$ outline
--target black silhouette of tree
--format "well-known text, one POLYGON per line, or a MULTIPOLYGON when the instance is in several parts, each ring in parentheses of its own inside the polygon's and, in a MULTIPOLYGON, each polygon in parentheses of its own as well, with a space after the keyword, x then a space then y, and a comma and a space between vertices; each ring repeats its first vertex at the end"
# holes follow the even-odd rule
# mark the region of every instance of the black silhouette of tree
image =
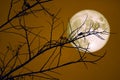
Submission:
MULTIPOLYGON (((93 35, 107 34, 108 32, 105 31, 99 32, 96 30, 91 30, 91 26, 95 26, 94 25, 90 25, 90 29, 88 31, 84 32, 78 33, 78 35, 75 35, 80 28, 85 24, 85 22, 76 29, 75 30, 71 30, 72 32, 67 36, 66 37, 67 28, 64 28, 64 24, 63 23, 58 16, 60 12, 60 10, 56 11, 51 11, 51 9, 46 6, 51 3, 52 0, 11 0, 9 11, 8 13, 6 22, 0 25, 0 34, 5 33, 9 35, 14 35, 20 38, 18 41, 17 46, 13 45, 13 43, 8 43, 8 47, 7 45, 5 51, 1 51, 0 56, 0 80, 19 80, 32 79, 30 80, 37 79, 42 79, 42 78, 46 80, 59 80, 57 77, 53 76, 46 72, 51 72, 56 74, 60 74, 59 73, 54 71, 54 69, 55 69, 69 65, 82 62, 86 65, 86 63, 95 63, 104 57, 106 52, 105 53, 101 55, 97 55, 92 53, 88 51, 88 48, 84 48, 80 46, 76 45, 75 41, 82 38, 85 38, 86 36, 93 35), (45 34, 44 36, 45 31, 44 30, 45 26, 41 24, 40 26, 36 26, 28 25, 30 19, 26 19, 30 16, 34 16, 32 17, 37 18, 41 13, 43 16, 48 18, 48 21, 46 21, 46 24, 50 24, 46 27, 50 29, 47 31, 47 35, 45 34), (62 62, 62 57, 64 48, 72 48, 77 50, 78 51, 75 55, 79 56, 74 60, 65 62, 62 62), (28 67, 27 66, 38 57, 45 62, 37 62, 43 64, 40 64, 40 68, 36 70, 33 70, 28 67), (62 26, 63 30, 56 40, 56 38, 54 38, 55 33, 53 32, 60 26, 62 26), (74 47, 70 46, 71 43, 75 45, 74 47), (79 49, 85 50, 81 53, 79 49), (89 60, 89 56, 94 58, 89 60), (48 55, 47 56, 44 60, 44 56, 48 55), (49 54, 46 53, 50 50, 49 54)), ((97 36, 97 37, 101 39, 101 36, 97 36)), ((42 23, 42 19, 41 22, 39 23, 42 23)), ((71 25, 70 28, 68 29, 71 29, 71 25)))

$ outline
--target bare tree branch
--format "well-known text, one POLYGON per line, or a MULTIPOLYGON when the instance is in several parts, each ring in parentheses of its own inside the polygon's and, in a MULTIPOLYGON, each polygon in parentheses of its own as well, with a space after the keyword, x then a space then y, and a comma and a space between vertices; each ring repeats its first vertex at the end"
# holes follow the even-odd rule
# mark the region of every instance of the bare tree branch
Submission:
POLYGON ((42 1, 38 3, 38 2, 35 3, 28 8, 25 9, 19 12, 11 18, 4 23, 0 26, 0 30, 2 28, 9 23, 16 18, 20 16, 26 11, 34 7, 40 3, 40 4, 45 3, 53 0, 44 0, 46 1, 42 1))
POLYGON ((101 36, 110 34, 108 33, 105 28, 103 31, 99 31, 97 30, 101 27, 100 26, 99 24, 95 25, 94 23, 90 23, 89 28, 90 29, 83 32, 81 31, 80 30, 86 22, 86 21, 88 17, 88 14, 84 20, 84 22, 75 29, 73 31, 72 28, 70 21, 69 23, 69 27, 70 32, 72 32, 67 36, 66 37, 67 29, 69 28, 66 28, 64 27, 64 23, 60 21, 60 19, 58 16, 59 12, 60 14, 60 8, 56 13, 49 10, 48 9, 44 4, 48 2, 48 3, 53 0, 35 0, 31 5, 30 2, 27 0, 23 0, 22 2, 21 11, 14 11, 14 5, 21 1, 22 0, 16 0, 18 1, 12 0, 11 0, 10 5, 10 6, 6 22, 1 25, 0 28, 0 33, 10 34, 18 36, 23 40, 18 41, 19 45, 17 47, 12 44, 10 44, 7 47, 6 51, 0 51, 1 52, 3 52, 0 55, 0 80, 19 80, 23 79, 24 80, 28 78, 31 78, 29 79, 33 80, 37 78, 42 79, 40 78, 51 80, 60 80, 47 72, 51 72, 55 74, 61 74, 58 72, 53 70, 55 70, 59 68, 77 63, 84 63, 84 64, 88 69, 87 63, 90 63, 95 64, 105 56, 106 52, 105 53, 101 55, 97 55, 89 51, 89 47, 90 43, 89 42, 86 48, 82 47, 80 43, 76 42, 78 40, 84 38, 85 41, 86 39, 86 37, 93 35, 102 40, 104 40, 104 37, 101 36), (26 21, 26 16, 31 15, 31 14, 35 16, 33 17, 39 17, 34 13, 39 12, 44 12, 49 16, 50 20, 48 21, 49 25, 49 27, 48 36, 43 35, 42 32, 43 31, 45 26, 29 26, 28 25, 26 21), (73 55, 77 55, 78 57, 74 60, 66 62, 62 62, 64 53, 64 49, 66 49, 67 48, 72 49, 76 49, 77 53, 73 55), (46 52, 49 51, 51 51, 50 52, 45 60, 45 62, 38 66, 42 66, 39 69, 35 70, 33 70, 26 66, 27 65, 28 65, 37 58, 40 57, 41 60, 43 58, 40 56, 43 56, 47 54, 46 52), (59 35, 57 39, 54 39, 54 32, 59 26, 62 27, 63 27, 63 32, 59 35), (15 25, 14 21, 15 19, 19 21, 15 25), (89 59, 88 56, 91 56, 95 58, 93 59, 89 59), (12 12, 15 12, 15 16, 14 14, 11 18, 12 12), (96 26, 95 30, 91 28, 94 26, 96 26), (71 46, 67 44, 72 44, 75 46, 71 46), (5 26, 9 24, 11 25, 7 27, 5 26), (37 6, 40 8, 34 9, 37 6), (85 51, 83 52, 79 51, 81 50, 85 51), (25 59, 21 58, 24 57, 25 59), (35 44, 36 42, 37 44, 37 45, 35 44), (33 31, 36 30, 38 31, 33 31), (18 71, 21 70, 20 72, 18 71), (18 74, 13 74, 16 73, 18 74))

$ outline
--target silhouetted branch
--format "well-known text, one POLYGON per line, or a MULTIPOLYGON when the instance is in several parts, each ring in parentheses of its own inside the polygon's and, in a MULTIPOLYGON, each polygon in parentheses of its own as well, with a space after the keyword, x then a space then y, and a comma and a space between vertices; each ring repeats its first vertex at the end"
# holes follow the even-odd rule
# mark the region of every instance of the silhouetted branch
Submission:
POLYGON ((68 28, 64 28, 64 26, 63 22, 59 22, 60 20, 61 19, 57 16, 60 12, 60 10, 59 9, 56 13, 49 10, 43 5, 47 2, 51 1, 53 0, 35 0, 31 5, 29 1, 25 0, 23 0, 21 8, 21 11, 15 12, 15 16, 14 14, 13 17, 11 17, 12 13, 14 7, 12 7, 20 1, 20 0, 17 1, 11 0, 10 8, 8 13, 7 20, 7 21, 0 26, 0 33, 12 34, 13 35, 19 36, 21 40, 18 42, 19 44, 17 47, 12 44, 9 44, 9 46, 7 46, 6 53, 4 50, 0 56, 0 80, 15 80, 28 79, 25 77, 28 77, 33 80, 33 79, 37 78, 41 79, 41 78, 45 79, 54 80, 60 80, 54 76, 53 76, 46 72, 51 72, 55 74, 59 74, 59 73, 54 71, 54 70, 65 66, 70 65, 77 63, 84 63, 87 69, 87 63, 90 63, 95 64, 105 56, 106 52, 105 53, 101 55, 97 55, 89 51, 89 47, 90 43, 88 43, 87 47, 82 47, 80 43, 76 42, 78 40, 82 38, 84 38, 85 41, 86 39, 86 37, 93 35, 102 40, 104 40, 104 36, 103 38, 102 35, 108 35, 109 33, 105 28, 103 31, 99 31, 97 30, 101 27, 100 26, 98 23, 97 28, 93 29, 92 28, 94 25, 94 23, 90 23, 89 28, 89 29, 83 32, 84 31, 80 31, 80 30, 86 22, 88 15, 86 17, 83 23, 73 30, 72 29, 71 23, 69 21, 69 27, 70 33, 67 37, 66 34, 68 28), (46 27, 41 25, 40 27, 36 26, 28 26, 27 22, 26 21, 26 16, 28 16, 28 14, 31 14, 35 16, 35 17, 38 16, 34 13, 42 11, 49 15, 50 19, 48 23, 49 23, 49 27, 48 36, 43 35, 42 30, 44 30, 45 28, 46 27), (77 53, 73 55, 77 55, 78 57, 74 60, 66 62, 62 62, 63 56, 62 58, 64 51, 63 53, 64 48, 67 48, 72 49, 70 48, 76 49, 77 53), (28 65, 38 57, 40 57, 40 59, 44 59, 45 62, 44 63, 40 62, 38 63, 42 63, 41 67, 39 69, 35 70, 33 70, 26 66, 28 65), (55 39, 53 35, 55 34, 54 32, 59 26, 61 27, 63 27, 63 31, 58 37, 58 39, 55 39), (47 58, 45 59, 41 57, 47 54, 46 51, 51 51, 47 56, 47 58), (95 58, 90 60, 89 60, 88 56, 91 56, 95 58), (18 23, 14 23, 15 18, 16 19, 18 20, 18 23), (32 9, 37 6, 39 6, 39 9, 32 9), (10 26, 8 27, 4 27, 8 24, 10 24, 10 26), (72 44, 75 46, 71 46, 67 44, 72 44), (83 52, 79 51, 82 50, 83 52))
MULTIPOLYGON (((45 0, 43 1, 38 2, 40 3, 37 2, 30 6, 30 7, 23 10, 19 12, 11 18, 1 25, 0 28, 2 28, 6 25, 12 21, 16 18, 22 15, 23 15, 23 13, 32 8, 38 5, 39 4, 45 3, 53 0, 45 0)), ((11 3, 11 5, 12 5, 12 4, 11 3)), ((11 10, 10 9, 10 11, 11 11, 11 10)))
POLYGON ((34 72, 27 73, 23 74, 20 74, 16 76, 13 76, 14 78, 22 76, 26 76, 31 75, 42 73, 49 71, 51 71, 55 69, 63 67, 69 65, 76 63, 82 62, 83 64, 83 62, 86 63, 91 63, 96 64, 96 62, 103 58, 105 56, 106 52, 102 55, 102 56, 95 60, 87 60, 79 59, 75 61, 73 61, 63 64, 57 66, 47 69, 34 72))

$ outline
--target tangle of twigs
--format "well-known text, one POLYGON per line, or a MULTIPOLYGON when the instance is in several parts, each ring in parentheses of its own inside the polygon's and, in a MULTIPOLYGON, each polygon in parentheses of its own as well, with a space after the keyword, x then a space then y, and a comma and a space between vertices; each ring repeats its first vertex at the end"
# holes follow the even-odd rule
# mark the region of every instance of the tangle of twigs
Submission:
POLYGON ((94 54, 88 51, 88 48, 84 48, 80 46, 76 45, 75 41, 84 37, 86 37, 92 35, 96 35, 98 38, 103 39, 100 35, 101 34, 107 35, 105 34, 109 33, 104 30, 104 31, 99 32, 96 30, 91 30, 91 27, 88 31, 79 33, 78 35, 74 35, 85 23, 85 22, 76 29, 71 32, 68 37, 65 36, 66 30, 67 29, 63 29, 63 32, 58 39, 55 40, 53 37, 54 33, 54 30, 63 22, 57 22, 61 19, 58 16, 60 10, 59 10, 55 13, 50 12, 49 9, 44 6, 44 4, 48 4, 53 0, 11 0, 10 6, 8 14, 7 21, 1 25, 0 26, 0 33, 6 33, 15 35, 19 36, 25 40, 18 43, 20 44, 15 48, 13 48, 12 44, 9 44, 4 52, 5 53, 0 53, 0 80, 19 80, 28 78, 28 77, 33 80, 33 79, 40 78, 51 80, 60 80, 57 78, 47 73, 48 72, 52 72, 56 74, 60 74, 59 73, 54 71, 55 69, 69 65, 76 63, 82 62, 83 63, 86 65, 86 63, 92 63, 94 64, 105 56, 106 52, 102 55, 101 56, 99 55, 94 54), (43 12, 49 16, 50 16, 51 22, 48 22, 50 25, 49 37, 44 37, 46 36, 41 35, 41 29, 38 33, 34 32, 34 29, 38 29, 42 27, 34 27, 36 26, 31 27, 26 24, 26 20, 25 17, 28 16, 32 15, 36 17, 38 12, 43 12), (63 48, 73 48, 77 49, 79 58, 77 60, 71 61, 64 63, 61 62, 63 53, 63 48), (35 70, 35 71, 28 68, 25 66, 27 65, 38 57, 42 56, 42 55, 46 54, 47 51, 50 51, 51 49, 52 51, 48 56, 45 61, 38 70, 35 70), (14 5, 17 5, 18 3, 22 3, 22 5, 20 11, 15 11, 14 9, 14 5), (89 55, 95 57, 96 59, 91 60, 87 59, 86 55, 89 55), (33 48, 32 47, 36 40, 39 40, 37 41, 38 45, 33 48), (67 45, 71 43, 75 45, 74 47, 69 46, 67 45), (16 24, 13 23, 14 20, 18 20, 18 23, 16 24), (24 48, 25 46, 26 52, 22 52, 22 51, 24 48), (19 72, 19 70, 27 70, 24 72, 19 72), (81 53, 79 49, 85 50, 81 53), (25 58, 26 59, 22 60, 21 56, 22 58, 23 55, 25 58), (12 13, 13 11, 15 15, 14 14, 11 18, 12 13), (31 34, 34 37, 30 38, 31 34), (43 44, 41 41, 41 40, 45 42, 43 44), (39 8, 33 8, 37 6, 39 8), (11 31, 13 29, 16 31, 11 31), (9 27, 6 26, 9 25, 9 27), (22 32, 22 33, 19 32, 23 31, 22 32), (56 62, 57 64, 54 63, 56 62))

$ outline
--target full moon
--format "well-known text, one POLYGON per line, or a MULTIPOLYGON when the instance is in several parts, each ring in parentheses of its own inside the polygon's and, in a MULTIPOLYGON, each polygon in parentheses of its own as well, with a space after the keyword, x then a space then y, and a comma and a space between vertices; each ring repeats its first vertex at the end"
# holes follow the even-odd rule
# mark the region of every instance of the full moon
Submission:
POLYGON ((108 40, 110 35, 110 29, 109 24, 107 20, 100 12, 93 10, 83 10, 81 11, 80 11, 74 15, 73 15, 68 24, 68 30, 67 28, 68 32, 67 30, 68 33, 67 34, 69 39, 71 40, 77 38, 78 38, 78 39, 71 43, 74 47, 77 47, 80 51, 84 52, 86 49, 91 52, 95 52, 99 50, 104 47, 108 40), (88 34, 89 32, 89 36, 88 34))

